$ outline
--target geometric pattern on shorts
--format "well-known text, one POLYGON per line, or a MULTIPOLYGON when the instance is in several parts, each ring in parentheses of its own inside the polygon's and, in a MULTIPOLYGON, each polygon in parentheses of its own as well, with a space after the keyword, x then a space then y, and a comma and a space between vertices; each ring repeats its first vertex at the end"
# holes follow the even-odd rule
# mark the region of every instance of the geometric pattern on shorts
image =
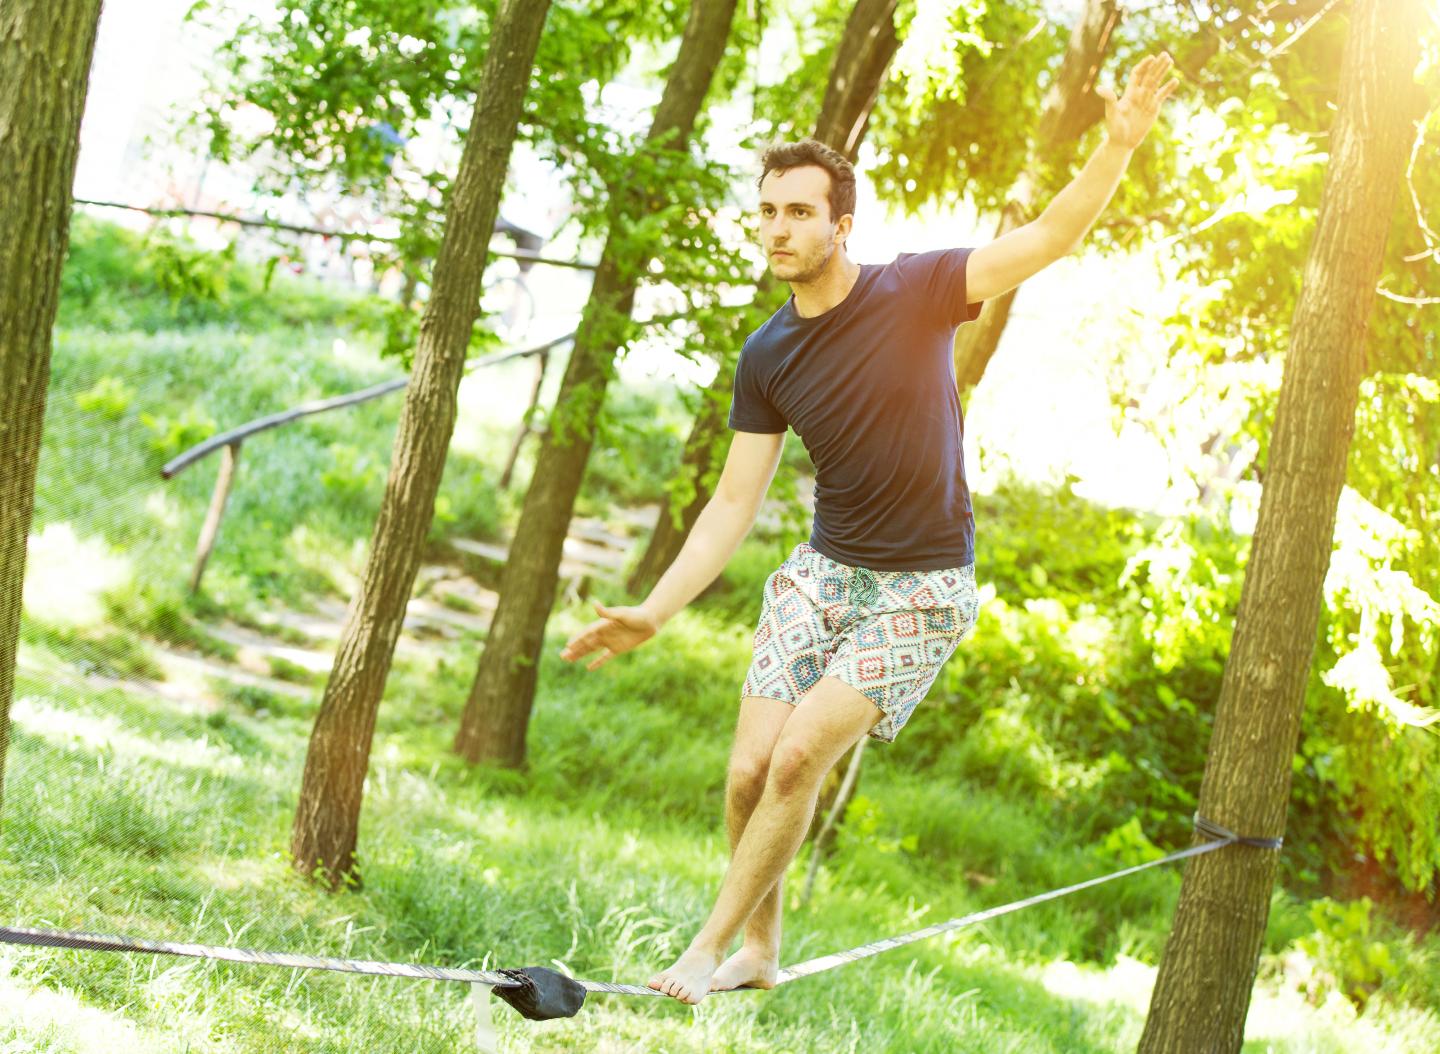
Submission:
POLYGON ((979 606, 973 565, 932 571, 872 571, 854 568, 830 559, 802 542, 765 582, 763 608, 753 639, 753 656, 741 694, 763 696, 795 703, 823 676, 834 676, 866 695, 884 714, 869 733, 870 737, 892 742, 931 686, 941 667, 973 627, 979 606))

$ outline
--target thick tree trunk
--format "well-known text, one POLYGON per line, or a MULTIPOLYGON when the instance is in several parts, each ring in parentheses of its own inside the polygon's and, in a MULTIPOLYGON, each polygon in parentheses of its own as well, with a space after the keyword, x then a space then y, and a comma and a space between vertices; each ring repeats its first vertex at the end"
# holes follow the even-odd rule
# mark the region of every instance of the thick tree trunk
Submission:
MULTIPOLYGON (((899 45, 893 18, 898 0, 859 0, 852 10, 836 52, 813 137, 855 162, 883 77, 899 45)), ((649 590, 675 559, 713 491, 712 471, 728 446, 727 421, 733 374, 722 366, 706 394, 683 449, 680 472, 694 481, 693 493, 680 513, 680 526, 676 526, 668 493, 662 501, 660 516, 643 553, 626 585, 634 595, 649 590)), ((782 286, 767 269, 757 285, 756 303, 778 300, 782 286)))
MULTIPOLYGON (((455 742, 455 750, 471 762, 487 761, 515 767, 522 766, 544 629, 555 596, 561 552, 618 349, 616 320, 628 319, 642 262, 621 258, 623 238, 613 230, 607 240, 557 400, 557 418, 544 438, 501 582, 499 601, 455 742)), ((683 38, 646 139, 670 149, 684 149, 730 32, 737 0, 693 0, 683 38)), ((632 209, 643 209, 649 196, 644 188, 632 188, 632 209)))
POLYGON ((350 607, 310 742, 291 842, 294 867, 308 876, 320 872, 332 889, 355 877, 354 856, 363 791, 376 716, 433 511, 456 418, 456 398, 478 305, 490 238, 549 0, 505 0, 497 11, 459 171, 453 188, 431 293, 421 325, 419 342, 393 449, 391 467, 359 593, 350 607))
MULTIPOLYGON (((1422 21, 1421 0, 1356 0, 1342 65, 1339 102, 1315 235, 1307 261, 1280 393, 1263 495, 1200 794, 1200 814, 1241 834, 1275 838, 1284 832, 1294 752, 1333 534, 1337 500, 1344 481, 1370 312, 1407 152, 1422 107, 1413 83, 1422 21)), ((1278 861, 1275 851, 1238 847, 1192 859, 1186 871, 1172 932, 1165 948, 1140 1049, 1143 1053, 1239 1051, 1278 861)))
POLYGON ((0 793, 8 745, 27 543, 33 513, 35 486, 61 272, 66 254, 78 142, 100 9, 100 0, 6 0, 0 10, 0 187, 0 379, 0 793))

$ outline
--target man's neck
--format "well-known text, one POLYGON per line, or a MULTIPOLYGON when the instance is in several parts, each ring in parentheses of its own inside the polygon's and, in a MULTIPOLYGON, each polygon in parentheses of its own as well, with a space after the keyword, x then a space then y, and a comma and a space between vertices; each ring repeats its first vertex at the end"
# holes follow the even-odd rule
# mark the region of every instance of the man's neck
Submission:
POLYGON ((829 311, 845 299, 857 280, 860 272, 859 265, 850 260, 842 250, 834 254, 823 272, 812 282, 790 284, 795 303, 795 310, 802 318, 811 318, 829 311))

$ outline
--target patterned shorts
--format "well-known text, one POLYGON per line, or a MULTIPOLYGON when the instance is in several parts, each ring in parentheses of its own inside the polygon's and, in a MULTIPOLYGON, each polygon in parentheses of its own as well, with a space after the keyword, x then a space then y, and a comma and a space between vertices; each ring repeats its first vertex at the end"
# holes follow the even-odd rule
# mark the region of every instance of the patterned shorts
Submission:
POLYGON ((933 682, 944 663, 973 628, 979 605, 973 564, 949 569, 922 571, 873 571, 832 561, 807 543, 801 543, 766 581, 762 613, 753 640, 753 658, 741 693, 795 703, 823 676, 832 676, 864 693, 884 714, 869 733, 872 738, 892 742, 933 682))

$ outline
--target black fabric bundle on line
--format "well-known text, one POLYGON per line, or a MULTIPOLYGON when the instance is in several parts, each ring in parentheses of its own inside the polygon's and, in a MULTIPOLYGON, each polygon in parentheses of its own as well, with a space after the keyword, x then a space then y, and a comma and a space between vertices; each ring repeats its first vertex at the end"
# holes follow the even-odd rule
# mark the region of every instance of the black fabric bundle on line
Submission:
POLYGON ((581 983, 556 971, 543 967, 528 967, 519 969, 502 969, 498 972, 517 982, 515 986, 492 988, 494 994, 507 1002, 526 1018, 532 1020, 545 1020, 575 1016, 584 1004, 586 991, 581 983))

